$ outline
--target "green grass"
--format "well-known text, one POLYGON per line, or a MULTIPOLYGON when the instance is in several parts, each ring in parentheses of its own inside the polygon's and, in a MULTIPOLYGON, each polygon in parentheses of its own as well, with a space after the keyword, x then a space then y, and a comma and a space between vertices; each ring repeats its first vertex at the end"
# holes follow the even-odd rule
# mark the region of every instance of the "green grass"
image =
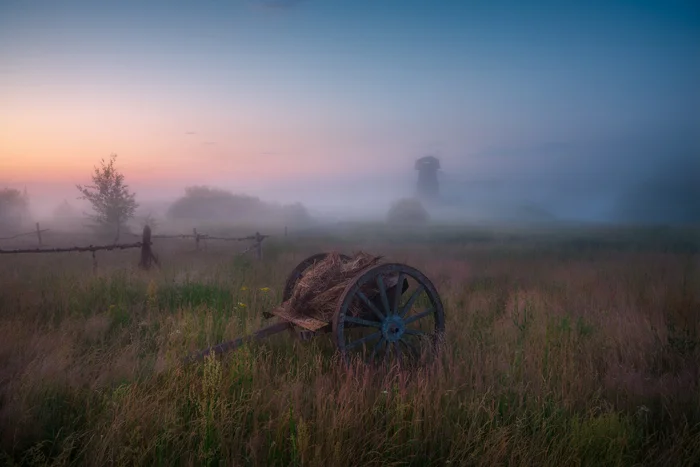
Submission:
POLYGON ((263 263, 236 258, 232 246, 211 242, 205 251, 193 252, 191 242, 155 244, 165 268, 147 273, 136 270, 137 254, 123 252, 100 256, 99 272, 93 276, 89 258, 71 254, 3 257, 0 266, 0 419, 1 465, 258 465, 262 466, 427 465, 583 465, 588 466, 697 465, 700 460, 700 270, 690 233, 665 229, 550 232, 459 230, 455 228, 406 233, 364 226, 337 236, 269 239, 263 263), (335 248, 347 253, 361 248, 416 267, 433 280, 446 307, 448 344, 438 363, 415 372, 376 373, 358 364, 349 371, 340 366, 328 335, 303 343, 284 333, 220 358, 183 368, 175 364, 187 353, 263 327, 262 311, 278 305, 286 275, 306 255, 335 248))

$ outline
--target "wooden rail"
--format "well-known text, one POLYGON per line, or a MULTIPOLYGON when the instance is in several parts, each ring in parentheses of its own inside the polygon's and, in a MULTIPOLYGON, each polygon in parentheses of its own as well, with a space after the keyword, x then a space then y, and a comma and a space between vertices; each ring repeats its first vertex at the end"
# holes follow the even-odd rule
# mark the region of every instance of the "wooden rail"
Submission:
MULTIPOLYGON (((0 240, 14 239, 26 235, 37 234, 40 248, 0 249, 0 254, 58 253, 77 252, 91 252, 93 259, 93 270, 97 271, 97 261, 95 253, 98 251, 125 250, 123 249, 141 248, 141 254, 139 265, 142 269, 150 269, 151 265, 155 264, 160 267, 160 262, 151 249, 153 238, 195 238, 198 250, 200 239, 228 241, 238 241, 253 240, 254 244, 237 254, 242 255, 252 250, 256 252, 257 259, 262 260, 262 241, 270 236, 262 235, 257 231, 254 235, 243 237, 219 237, 200 234, 194 229, 193 234, 175 235, 152 235, 149 225, 144 227, 140 242, 120 244, 80 246, 57 248, 48 248, 42 247, 42 241, 41 232, 45 232, 50 229, 41 229, 37 222, 35 232, 29 232, 15 235, 10 237, 0 238, 0 240)), ((139 236, 134 234, 130 235, 139 236)))
POLYGON ((21 237, 31 235, 36 235, 38 240, 39 245, 42 245, 42 239, 41 234, 50 230, 51 229, 41 229, 39 224, 37 221, 36 225, 36 229, 32 231, 28 232, 20 233, 12 236, 6 237, 0 237, 0 240, 10 240, 21 237))

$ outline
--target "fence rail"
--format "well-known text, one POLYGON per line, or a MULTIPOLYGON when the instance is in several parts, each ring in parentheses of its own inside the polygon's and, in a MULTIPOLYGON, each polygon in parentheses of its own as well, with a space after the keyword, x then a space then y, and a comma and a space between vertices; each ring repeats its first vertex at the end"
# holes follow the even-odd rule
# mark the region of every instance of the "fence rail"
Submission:
MULTIPOLYGON (((152 239, 179 238, 195 238, 198 250, 200 240, 241 241, 253 240, 254 244, 237 254, 240 256, 255 249, 257 259, 262 260, 262 242, 270 235, 261 235, 258 231, 253 235, 242 237, 219 237, 196 233, 196 229, 193 229, 194 234, 172 235, 151 235, 151 230, 149 226, 144 227, 140 242, 120 244, 79 246, 60 248, 41 248, 42 242, 41 233, 50 229, 41 229, 37 222, 35 231, 2 238, 0 240, 8 240, 31 234, 37 235, 40 248, 0 249, 0 254, 58 253, 75 252, 91 252, 93 260, 93 270, 97 270, 97 261, 95 252, 100 251, 123 250, 137 248, 141 248, 141 256, 138 267, 148 270, 153 262, 160 267, 160 262, 157 257, 152 251, 151 247, 153 244, 152 239)), ((138 234, 129 234, 138 238, 138 234)))
MULTIPOLYGON (((33 232, 28 232, 22 233, 7 237, 0 237, 0 240, 10 240, 21 237, 31 235, 36 235, 36 231, 31 231, 33 232)), ((51 229, 43 229, 39 232, 46 232, 50 230, 51 229)))
MULTIPOLYGON (((170 235, 164 234, 162 235, 153 235, 152 238, 167 239, 194 239, 198 238, 202 240, 213 240, 232 241, 236 241, 257 240, 259 237, 266 238, 270 236, 266 235, 259 235, 257 238, 256 235, 252 235, 244 237, 220 237, 204 234, 174 234, 170 235)), ((140 235, 131 233, 130 235, 135 237, 139 237, 140 235)))
MULTIPOLYGON (((197 232, 197 229, 193 229, 191 234, 169 234, 154 235, 150 238, 193 238, 195 242, 195 245, 199 251, 199 242, 202 240, 220 240, 226 242, 240 242, 248 240, 254 240, 255 244, 251 247, 246 249, 242 254, 249 251, 257 246, 257 250, 258 259, 262 259, 262 241, 266 239, 270 235, 261 235, 260 232, 255 232, 255 235, 249 235, 246 237, 219 237, 212 235, 204 234, 197 232)), ((135 234, 131 234, 129 235, 139 236, 135 234)))
POLYGON ((49 231, 51 229, 41 229, 39 224, 37 221, 36 225, 36 229, 33 231, 21 233, 12 236, 6 237, 0 237, 0 240, 10 240, 21 237, 31 235, 36 235, 38 240, 39 245, 42 245, 42 240, 41 233, 49 231))
POLYGON ((136 242, 138 243, 124 244, 119 244, 95 246, 78 247, 56 248, 45 248, 23 249, 16 249, 8 250, 0 249, 0 254, 13 254, 36 253, 52 253, 75 252, 94 252, 104 250, 112 250, 119 249, 119 250, 135 248, 140 248, 143 246, 143 242, 136 242))

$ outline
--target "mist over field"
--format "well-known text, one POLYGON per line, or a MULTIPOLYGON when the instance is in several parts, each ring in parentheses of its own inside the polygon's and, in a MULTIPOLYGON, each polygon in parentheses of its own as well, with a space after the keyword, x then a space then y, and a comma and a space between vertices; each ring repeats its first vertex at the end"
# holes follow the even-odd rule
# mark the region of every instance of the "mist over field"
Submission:
MULTIPOLYGON (((490 168, 470 171, 458 165, 452 169, 447 165, 452 158, 445 158, 439 175, 440 197, 428 206, 432 221, 441 224, 547 223, 573 223, 655 225, 697 225, 700 221, 700 156, 689 137, 689 143, 675 151, 664 148, 639 150, 640 156, 626 158, 620 155, 633 149, 615 147, 584 151, 572 145, 547 145, 519 150, 503 150, 474 155, 474 159, 488 158, 490 168), (540 165, 541 171, 527 166, 532 163, 540 165), (635 164, 623 164, 627 159, 635 160, 635 164)), ((411 159, 406 157, 406 163, 396 173, 380 174, 375 173, 339 175, 256 185, 223 180, 192 180, 192 185, 155 189, 142 182, 131 185, 139 203, 138 216, 150 215, 165 220, 172 207, 189 186, 206 186, 257 198, 264 202, 280 205, 302 204, 309 213, 309 218, 321 223, 351 220, 369 222, 383 221, 391 204, 401 198, 416 197, 417 172, 411 170, 411 159)), ((91 207, 76 199, 75 187, 50 184, 32 190, 31 214, 34 219, 51 223, 62 216, 60 206, 69 204, 73 215, 89 211, 91 207)), ((209 215, 192 213, 191 219, 239 224, 255 221, 248 213, 224 212, 224 218, 214 212, 209 215)), ((280 213, 262 222, 298 223, 280 213)))
POLYGON ((88 182, 93 165, 115 152, 127 183, 136 193, 141 209, 162 216, 188 186, 209 186, 283 205, 301 203, 315 219, 383 220, 392 202, 416 195, 415 160, 428 154, 440 158, 440 198, 429 210, 434 222, 574 222, 660 224, 697 224, 700 171, 699 9, 689 3, 597 4, 526 9, 518 5, 502 11, 485 5, 433 5, 427 2, 250 1, 218 5, 185 4, 161 9, 163 2, 98 4, 82 1, 28 3, 19 1, 3 2, 0 18, 3 105, 0 111, 0 185, 30 192, 32 217, 48 222, 63 199, 81 211, 74 185, 88 182))
POLYGON ((0 0, 0 465, 293 466, 698 466, 700 461, 700 2, 683 0, 495 1, 377 0, 0 0))

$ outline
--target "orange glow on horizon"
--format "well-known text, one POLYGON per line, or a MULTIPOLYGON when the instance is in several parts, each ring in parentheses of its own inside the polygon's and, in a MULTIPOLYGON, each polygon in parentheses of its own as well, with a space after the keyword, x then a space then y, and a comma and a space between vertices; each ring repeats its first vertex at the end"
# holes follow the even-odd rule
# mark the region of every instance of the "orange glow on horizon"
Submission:
POLYGON ((118 154, 117 166, 128 182, 169 182, 193 185, 227 177, 254 183, 339 176, 395 169, 397 158, 405 157, 404 137, 397 131, 386 133, 375 128, 355 127, 320 121, 312 114, 307 118, 301 112, 293 119, 273 120, 262 114, 248 120, 246 114, 256 115, 255 109, 241 108, 230 112, 220 109, 209 112, 200 107, 184 108, 177 101, 159 102, 137 101, 133 98, 92 94, 55 95, 45 91, 22 99, 11 95, 7 105, 0 109, 0 183, 89 183, 94 167, 112 153, 118 154))
MULTIPOLYGON (((219 178, 228 174, 232 177, 245 179, 249 181, 272 181, 303 177, 326 176, 362 170, 355 161, 348 157, 326 158, 307 153, 304 157, 261 151, 228 151, 223 148, 201 150, 199 155, 191 155, 166 148, 155 148, 155 151, 144 149, 128 151, 114 151, 117 155, 117 168, 126 175, 127 181, 146 181, 191 180, 192 184, 205 183, 207 179, 219 178)), ((3 148, 0 160, 0 182, 19 180, 80 183, 87 182, 102 158, 107 159, 111 153, 87 145, 79 151, 69 151, 52 144, 25 146, 22 152, 10 152, 3 148)))

